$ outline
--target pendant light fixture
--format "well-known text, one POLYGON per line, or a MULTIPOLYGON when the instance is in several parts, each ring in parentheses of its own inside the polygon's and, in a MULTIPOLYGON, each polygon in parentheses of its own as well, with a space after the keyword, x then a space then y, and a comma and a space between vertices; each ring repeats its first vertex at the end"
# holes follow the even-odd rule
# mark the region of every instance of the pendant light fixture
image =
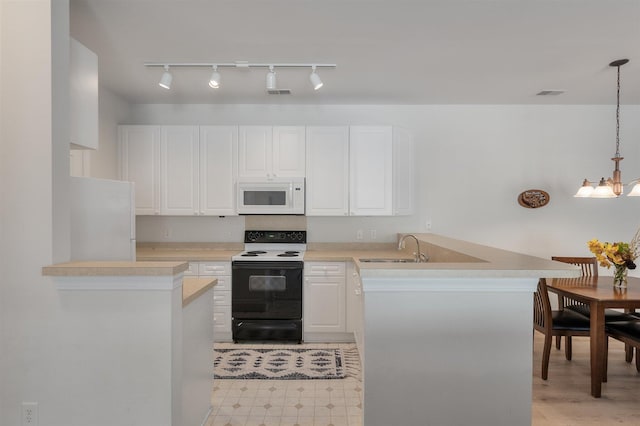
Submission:
MULTIPOLYGON (((610 63, 609 66, 617 68, 617 93, 616 116, 616 149, 614 157, 610 159, 615 163, 612 177, 606 179, 602 177, 595 189, 589 179, 584 179, 583 183, 577 192, 573 197, 590 198, 615 198, 619 196, 623 193, 624 185, 621 178, 621 171, 619 165, 623 158, 620 154, 620 137, 619 133, 620 127, 620 67, 630 61, 627 59, 620 59, 610 63)), ((636 184, 628 196, 640 196, 640 180, 637 179, 631 182, 636 184)))

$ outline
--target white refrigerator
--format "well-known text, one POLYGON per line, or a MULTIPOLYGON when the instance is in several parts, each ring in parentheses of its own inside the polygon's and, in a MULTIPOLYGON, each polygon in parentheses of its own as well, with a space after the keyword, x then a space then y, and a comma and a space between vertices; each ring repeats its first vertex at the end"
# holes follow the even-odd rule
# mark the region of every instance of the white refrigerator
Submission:
POLYGON ((71 177, 70 194, 71 245, 70 249, 72 261, 87 260, 114 261, 135 261, 136 257, 135 222, 135 210, 134 187, 132 182, 80 177, 71 177))

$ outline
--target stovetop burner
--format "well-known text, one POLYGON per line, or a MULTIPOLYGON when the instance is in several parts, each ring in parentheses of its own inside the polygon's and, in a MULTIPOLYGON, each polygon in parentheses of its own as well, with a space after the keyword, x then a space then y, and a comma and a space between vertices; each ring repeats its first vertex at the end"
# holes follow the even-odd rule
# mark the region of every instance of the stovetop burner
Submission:
POLYGON ((257 261, 294 261, 298 260, 302 261, 306 247, 306 231, 255 231, 245 231, 245 251, 232 257, 232 260, 257 261))

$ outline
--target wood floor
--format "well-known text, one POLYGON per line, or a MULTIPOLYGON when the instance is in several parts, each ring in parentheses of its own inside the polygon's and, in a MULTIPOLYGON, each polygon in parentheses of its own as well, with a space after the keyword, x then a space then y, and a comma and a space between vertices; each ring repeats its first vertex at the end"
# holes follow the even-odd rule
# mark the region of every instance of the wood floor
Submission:
POLYGON ((597 399, 590 396, 589 355, 589 339, 585 337, 573 337, 573 360, 567 361, 564 357, 564 341, 560 351, 556 350, 554 345, 551 350, 548 380, 544 381, 540 378, 543 336, 536 332, 534 342, 532 426, 552 426, 627 425, 640 425, 640 373, 636 372, 635 361, 629 364, 624 361, 624 345, 610 338, 609 348, 608 381, 602 385, 602 398, 597 399))

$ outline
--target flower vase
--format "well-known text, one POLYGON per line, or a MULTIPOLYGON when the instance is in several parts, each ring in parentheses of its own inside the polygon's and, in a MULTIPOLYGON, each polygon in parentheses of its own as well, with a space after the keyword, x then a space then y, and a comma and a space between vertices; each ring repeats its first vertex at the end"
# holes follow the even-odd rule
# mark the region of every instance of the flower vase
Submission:
POLYGON ((625 288, 627 287, 627 280, 628 268, 624 265, 615 265, 614 281, 613 283, 614 287, 625 288))

